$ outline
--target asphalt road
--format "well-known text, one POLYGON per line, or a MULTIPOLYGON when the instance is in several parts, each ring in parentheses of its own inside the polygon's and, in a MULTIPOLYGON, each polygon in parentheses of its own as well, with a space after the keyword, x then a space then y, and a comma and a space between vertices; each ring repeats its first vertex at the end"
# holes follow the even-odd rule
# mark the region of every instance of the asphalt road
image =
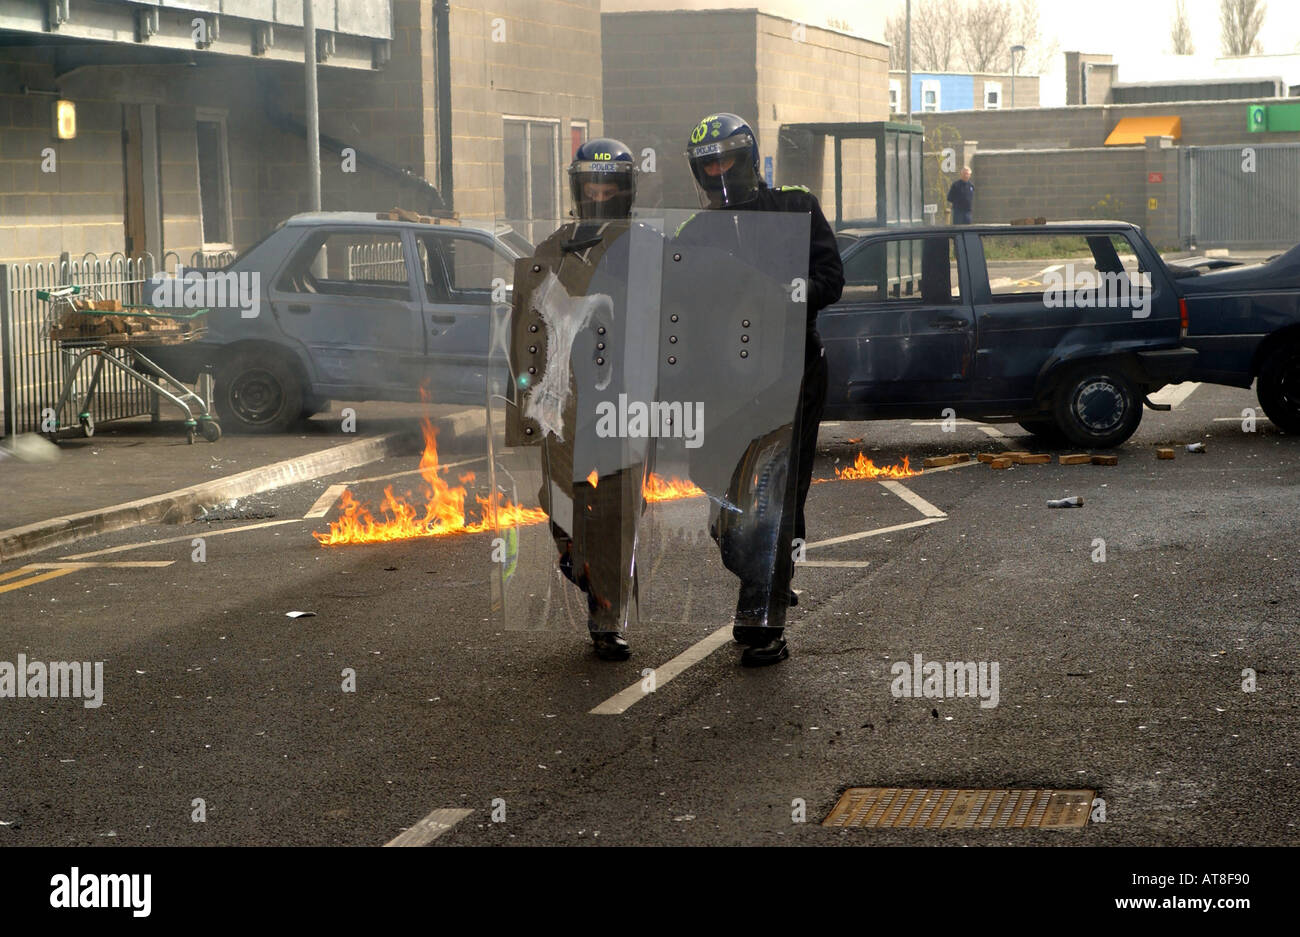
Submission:
MULTIPOLYGON (((103 661, 104 705, 86 709, 79 700, 0 698, 0 844, 384 844, 439 808, 471 809, 437 844, 1296 844, 1300 790, 1296 658, 1300 439, 1281 436, 1261 414, 1255 433, 1242 432, 1240 413, 1256 403, 1251 392, 1202 385, 1171 413, 1148 413, 1115 467, 1039 465, 994 472, 982 463, 907 479, 902 490, 867 481, 817 484, 807 505, 812 542, 931 521, 811 549, 796 576, 803 600, 792 613, 791 660, 772 668, 745 671, 728 641, 616 715, 589 712, 725 626, 731 586, 701 545, 647 586, 684 621, 635 630, 631 661, 598 662, 581 631, 512 631, 490 613, 488 533, 326 549, 309 536, 334 517, 303 519, 332 484, 373 500, 387 483, 419 489, 415 476, 357 484, 358 478, 414 469, 413 458, 265 494, 186 525, 126 530, 0 567, 1 660, 103 661), (1097 788, 1106 818, 1077 831, 828 830, 819 825, 845 787, 872 786, 1097 788), (891 663, 923 659, 998 663, 998 701, 894 697, 891 663), (26 563, 68 561, 170 565, 14 571, 26 563), (1154 445, 1205 441, 1207 453, 1157 462, 1154 445), (680 573, 700 600, 676 603, 670 583, 680 573), (1049 510, 1047 499, 1081 494, 1082 509, 1049 510), (194 538, 204 538, 205 562, 193 562, 194 538), (1257 674, 1254 693, 1242 690, 1245 669, 1257 674), (355 671, 355 692, 344 692, 345 667, 355 671)), ((825 424, 815 476, 828 479, 861 450, 881 464, 957 451, 1037 448, 1015 425, 825 424)))

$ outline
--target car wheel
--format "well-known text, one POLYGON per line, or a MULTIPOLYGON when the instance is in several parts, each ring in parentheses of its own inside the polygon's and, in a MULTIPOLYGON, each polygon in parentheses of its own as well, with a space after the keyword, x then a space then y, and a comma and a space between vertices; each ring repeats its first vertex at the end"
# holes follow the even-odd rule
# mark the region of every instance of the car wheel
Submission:
POLYGON ((1052 444, 1064 442, 1065 438, 1057 424, 1048 418, 1041 420, 1030 420, 1020 421, 1019 425, 1027 432, 1038 437, 1041 442, 1052 444))
POLYGON ((1261 407, 1272 422, 1287 434, 1300 435, 1300 342, 1291 342, 1276 349, 1265 360, 1259 372, 1256 389, 1261 407))
POLYGON ((1142 401, 1132 383, 1120 372, 1109 365, 1099 363, 1074 369, 1067 373, 1057 388, 1054 406, 1055 421, 1059 431, 1070 442, 1083 447, 1106 448, 1120 445, 1136 431, 1142 416, 1142 401))
POLYGON ((215 404, 224 427, 233 432, 265 434, 285 432, 301 418, 303 407, 303 390, 301 377, 290 362, 275 352, 260 350, 247 353, 236 353, 221 366, 216 377, 215 404))
POLYGON ((329 410, 332 404, 332 400, 316 397, 307 396, 304 399, 301 416, 306 419, 325 411, 329 410))

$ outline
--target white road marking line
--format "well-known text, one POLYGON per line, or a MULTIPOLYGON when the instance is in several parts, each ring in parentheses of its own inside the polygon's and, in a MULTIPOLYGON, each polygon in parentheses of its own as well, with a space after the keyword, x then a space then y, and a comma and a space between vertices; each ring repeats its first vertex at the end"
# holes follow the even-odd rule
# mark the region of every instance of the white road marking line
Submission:
POLYGON ((27 568, 36 569, 70 569, 109 568, 164 568, 174 564, 174 559, 164 561, 129 561, 107 562, 51 562, 30 564, 27 568))
MULTIPOLYGON (((344 484, 358 484, 371 482, 384 481, 403 476, 421 474, 422 470, 420 468, 400 471, 379 476, 357 479, 344 484)), ((439 466, 440 471, 487 460, 485 456, 464 460, 439 466)))
POLYGON ((237 533, 268 527, 302 522, 300 518, 262 522, 232 528, 195 532, 180 536, 135 543, 101 550, 66 556, 62 560, 80 560, 92 557, 108 555, 152 546, 237 533))
POLYGON ((931 421, 923 421, 913 422, 908 425, 915 427, 926 426, 960 425, 965 426, 978 425, 974 421, 958 419, 951 424, 946 421, 937 420, 931 421))
POLYGON ((327 488, 304 516, 304 519, 324 517, 338 498, 347 488, 347 484, 334 484, 327 488))
MULTIPOLYGON (((732 623, 728 623, 668 662, 654 670, 654 676, 656 691, 692 665, 698 662, 731 640, 732 623)), ((640 680, 591 710, 588 714, 605 715, 614 715, 622 713, 649 694, 645 693, 640 680)))
POLYGON ((932 517, 873 530, 854 533, 805 544, 805 549, 827 546, 866 538, 942 522, 949 518, 945 517, 932 517))
POLYGON ((817 561, 808 560, 795 563, 797 567, 845 568, 864 568, 869 565, 869 561, 857 561, 853 560, 839 561, 817 561))
POLYGON ((926 518, 943 518, 947 516, 945 512, 939 509, 897 481, 891 480, 880 481, 881 486, 895 494, 922 513, 926 518))
POLYGON ((930 475, 939 472, 963 468, 981 464, 977 460, 973 460, 962 462, 931 468, 923 469, 922 476, 930 475))
POLYGON ((1150 395, 1150 399, 1153 403, 1162 404, 1167 404, 1176 409, 1180 405, 1202 384, 1198 382, 1184 382, 1168 386, 1155 393, 1150 395))
POLYGON ((992 438, 1003 439, 1011 438, 1008 435, 999 430, 995 427, 987 425, 979 425, 979 430, 992 438))
POLYGON ((470 809, 458 808, 445 808, 435 810, 416 824, 385 844, 386 847, 416 847, 428 844, 449 830, 474 811, 470 809))
POLYGON ((1040 276, 1063 269, 1064 265, 1062 264, 1054 264, 1039 271, 1037 275, 1040 276))

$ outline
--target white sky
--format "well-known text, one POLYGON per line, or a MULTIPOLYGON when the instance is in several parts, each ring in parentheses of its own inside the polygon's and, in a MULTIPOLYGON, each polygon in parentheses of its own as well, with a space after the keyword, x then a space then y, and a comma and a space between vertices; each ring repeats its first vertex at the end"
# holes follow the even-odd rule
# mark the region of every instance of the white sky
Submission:
MULTIPOLYGON (((1059 52, 1072 51, 1111 54, 1119 64, 1120 82, 1184 78, 1188 76, 1157 58, 1170 52, 1170 29, 1176 0, 1039 0, 1040 31, 1059 45, 1059 52)), ((902 0, 602 0, 603 11, 663 9, 721 9, 754 8, 817 26, 833 26, 854 34, 882 41, 884 20, 902 7, 902 0)), ((1264 54, 1300 53, 1300 3, 1295 0, 1267 0, 1262 36, 1264 54)), ((1219 0, 1185 0, 1197 56, 1211 59, 1219 54, 1219 0)), ((1040 78, 1040 102, 1045 106, 1064 104, 1064 55, 1056 55, 1054 68, 1040 78)))

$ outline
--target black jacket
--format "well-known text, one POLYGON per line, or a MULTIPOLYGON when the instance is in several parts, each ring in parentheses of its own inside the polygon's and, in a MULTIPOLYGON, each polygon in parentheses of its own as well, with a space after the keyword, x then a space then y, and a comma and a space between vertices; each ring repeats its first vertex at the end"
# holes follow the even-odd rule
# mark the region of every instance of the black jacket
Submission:
MULTIPOLYGON (((808 213, 811 219, 808 270, 809 287, 807 300, 809 333, 814 333, 817 312, 840 299, 844 283, 843 267, 833 230, 825 217, 818 200, 809 190, 801 186, 786 186, 771 188, 761 183, 756 199, 736 207, 735 211, 759 211, 808 213)), ((698 237, 707 237, 706 225, 696 225, 693 231, 691 222, 701 216, 698 214, 678 229, 677 237, 690 241, 698 237)))

